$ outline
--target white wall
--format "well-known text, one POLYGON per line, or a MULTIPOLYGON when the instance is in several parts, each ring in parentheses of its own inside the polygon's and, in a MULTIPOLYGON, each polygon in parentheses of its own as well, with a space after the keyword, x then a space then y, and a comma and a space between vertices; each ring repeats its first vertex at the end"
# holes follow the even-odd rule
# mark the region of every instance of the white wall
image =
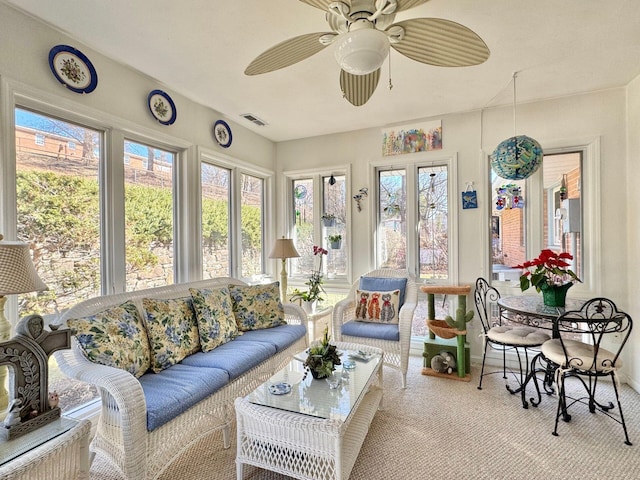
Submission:
MULTIPOLYGON (((629 237, 634 247, 640 246, 637 216, 632 206, 639 203, 628 200, 627 189, 634 190, 632 183, 624 181, 634 173, 628 169, 626 141, 626 88, 608 90, 522 105, 517 108, 518 133, 531 136, 539 141, 543 148, 582 145, 600 141, 600 159, 599 174, 602 190, 599 203, 602 213, 602 224, 597 235, 601 248, 601 264, 594 266, 601 279, 599 290, 574 290, 582 296, 604 295, 613 299, 623 308, 640 319, 640 304, 630 296, 631 272, 627 275, 629 260, 629 237)), ((485 160, 499 142, 513 135, 513 116, 511 106, 465 113, 442 115, 443 151, 406 155, 410 162, 450 157, 457 153, 458 169, 458 190, 453 195, 457 202, 466 182, 474 181, 478 192, 479 209, 459 211, 459 284, 473 284, 478 276, 488 277, 488 219, 490 214, 488 172, 485 160)), ((278 170, 285 170, 348 163, 352 165, 352 191, 370 183, 371 162, 381 162, 381 129, 368 129, 360 131, 279 143, 277 147, 278 170)), ((359 246, 352 251, 354 276, 373 268, 373 254, 372 233, 375 227, 375 219, 370 213, 376 200, 370 195, 361 213, 356 212, 352 201, 352 244, 359 246)), ((635 123, 640 125, 640 80, 634 83, 636 100, 635 123)), ((482 348, 476 334, 467 336, 472 343, 473 356, 478 356, 482 348)), ((636 384, 640 384, 640 370, 637 365, 628 372, 636 384)), ((471 323, 470 330, 478 332, 479 327, 471 323)), ((636 187, 633 195, 640 197, 636 187)))
POLYGON ((627 91, 627 137, 628 145, 626 186, 628 193, 625 200, 628 206, 626 218, 627 234, 627 245, 625 259, 627 265, 626 280, 628 287, 628 298, 627 303, 629 311, 636 322, 635 328, 632 332, 629 345, 625 347, 628 351, 626 356, 627 362, 625 368, 634 382, 633 386, 636 391, 640 391, 640 297, 639 293, 640 273, 640 216, 637 211, 640 204, 640 186, 638 182, 640 142, 640 77, 638 77, 629 84, 627 91))

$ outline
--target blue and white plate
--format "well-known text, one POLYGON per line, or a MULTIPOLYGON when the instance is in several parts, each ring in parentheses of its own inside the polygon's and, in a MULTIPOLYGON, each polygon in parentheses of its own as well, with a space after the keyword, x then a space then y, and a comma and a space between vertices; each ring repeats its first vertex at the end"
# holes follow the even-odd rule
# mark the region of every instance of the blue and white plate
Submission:
POLYGON ((90 60, 80 51, 68 45, 57 45, 52 48, 49 53, 49 64, 52 72, 57 79, 66 87, 70 90, 76 93, 91 93, 97 86, 98 79, 96 71, 90 60))
POLYGON ((213 135, 217 143, 223 148, 227 148, 231 145, 232 141, 232 134, 230 126, 223 120, 219 120, 214 123, 213 129, 213 135))
POLYGON ((282 395, 290 393, 292 388, 290 384, 285 382, 278 382, 280 383, 276 383, 269 385, 269 390, 271 394, 278 395, 282 395))
POLYGON ((175 122, 177 115, 175 104, 168 94, 160 90, 152 90, 148 96, 148 105, 149 109, 156 120, 165 125, 170 125, 175 122))

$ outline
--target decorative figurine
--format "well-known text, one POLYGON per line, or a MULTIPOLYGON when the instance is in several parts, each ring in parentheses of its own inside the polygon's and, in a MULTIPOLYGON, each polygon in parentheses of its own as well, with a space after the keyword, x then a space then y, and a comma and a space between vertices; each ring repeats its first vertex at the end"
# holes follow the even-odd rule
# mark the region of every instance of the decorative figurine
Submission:
POLYGON ((4 420, 4 424, 5 428, 10 428, 21 423, 20 411, 22 404, 22 399, 16 398, 10 402, 7 415, 4 420))
POLYGON ((59 403, 59 397, 58 392, 54 390, 54 391, 49 393, 48 398, 48 402, 51 409, 53 409, 57 407, 59 403))

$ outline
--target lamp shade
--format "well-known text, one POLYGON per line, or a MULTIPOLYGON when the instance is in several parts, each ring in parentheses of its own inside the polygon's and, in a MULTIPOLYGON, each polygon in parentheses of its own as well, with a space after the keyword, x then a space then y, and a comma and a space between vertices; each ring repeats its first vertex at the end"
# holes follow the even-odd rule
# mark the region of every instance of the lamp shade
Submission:
POLYGON ((491 155, 491 169, 498 175, 503 178, 511 180, 522 180, 527 178, 538 170, 542 162, 543 156, 543 150, 539 143, 533 138, 523 135, 507 138, 499 144, 491 155))
POLYGON ((23 242, 7 241, 0 241, 0 296, 46 290, 48 288, 40 278, 36 271, 30 255, 29 245, 23 242))
POLYGON ((282 238, 276 240, 275 244, 269 258, 285 259, 289 258, 300 257, 300 256, 295 247, 292 239, 282 238))
POLYGON ((340 35, 336 42, 334 55, 341 68, 347 72, 354 75, 365 75, 373 72, 380 68, 389 53, 389 41, 387 35, 383 32, 374 28, 362 28, 340 35))

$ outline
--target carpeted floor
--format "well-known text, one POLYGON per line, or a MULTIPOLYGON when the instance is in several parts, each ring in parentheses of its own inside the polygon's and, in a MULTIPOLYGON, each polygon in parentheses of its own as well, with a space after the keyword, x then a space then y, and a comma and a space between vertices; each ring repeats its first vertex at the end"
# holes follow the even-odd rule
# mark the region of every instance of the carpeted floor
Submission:
MULTIPOLYGON (((385 369, 385 409, 377 413, 351 475, 350 480, 405 479, 483 479, 608 480, 640 478, 640 395, 624 384, 622 388, 622 406, 633 447, 625 445, 622 426, 602 414, 590 414, 584 405, 575 405, 571 411, 573 417, 570 423, 560 422, 558 438, 551 435, 556 408, 556 397, 545 397, 538 408, 522 409, 519 396, 511 396, 505 389, 501 374, 485 377, 482 391, 477 390, 478 369, 474 367, 470 383, 421 375, 422 357, 411 357, 406 390, 400 390, 400 376, 395 370, 385 369)), ((162 480, 220 480, 235 479, 235 445, 213 457, 201 456, 203 442, 222 442, 221 434, 215 434, 195 445, 163 474, 162 480)), ((97 456, 91 468, 91 480, 123 480, 122 475, 103 458, 97 456)), ((245 480, 283 480, 289 477, 245 466, 245 480)), ((610 384, 603 384, 602 392, 607 399, 614 392, 610 384)))

